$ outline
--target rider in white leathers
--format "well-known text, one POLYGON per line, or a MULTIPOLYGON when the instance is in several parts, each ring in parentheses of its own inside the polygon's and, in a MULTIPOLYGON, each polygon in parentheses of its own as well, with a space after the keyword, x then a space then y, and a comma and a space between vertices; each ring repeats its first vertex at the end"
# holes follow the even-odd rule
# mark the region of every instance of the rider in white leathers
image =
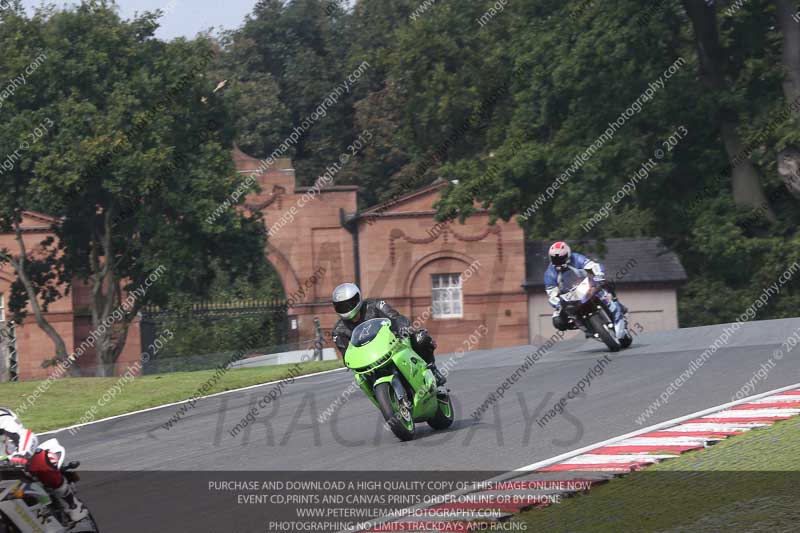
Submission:
MULTIPOLYGON (((9 456, 12 463, 24 466, 46 487, 59 502, 72 522, 79 522, 88 516, 89 512, 85 505, 76 497, 73 485, 62 473, 57 466, 58 458, 53 456, 53 449, 40 447, 36 434, 24 427, 16 415, 9 409, 0 407, 0 452, 9 456)), ((58 452, 64 451, 58 446, 58 452)), ((47 441, 54 442, 57 446, 57 441, 47 441)))

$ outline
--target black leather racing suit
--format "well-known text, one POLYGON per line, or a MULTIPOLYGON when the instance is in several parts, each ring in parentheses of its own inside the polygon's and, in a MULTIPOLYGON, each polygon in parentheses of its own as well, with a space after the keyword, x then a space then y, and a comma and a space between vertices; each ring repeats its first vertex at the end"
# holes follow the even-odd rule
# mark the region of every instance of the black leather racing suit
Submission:
POLYGON ((417 331, 411 330, 411 323, 409 319, 398 312, 383 300, 365 299, 358 314, 352 321, 341 318, 334 327, 332 331, 333 342, 343 357, 350 341, 354 328, 366 320, 377 318, 388 318, 391 322, 391 329, 397 335, 403 330, 409 330, 413 350, 419 355, 430 365, 434 364, 434 353, 436 345, 426 330, 422 329, 417 331))

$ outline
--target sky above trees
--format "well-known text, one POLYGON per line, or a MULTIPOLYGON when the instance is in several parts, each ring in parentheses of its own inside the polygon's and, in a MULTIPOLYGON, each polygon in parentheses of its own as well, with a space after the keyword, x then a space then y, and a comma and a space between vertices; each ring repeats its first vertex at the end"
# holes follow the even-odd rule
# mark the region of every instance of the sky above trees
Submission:
MULTIPOLYGON (((159 38, 168 40, 180 36, 191 38, 195 37, 198 33, 213 28, 233 29, 241 25, 246 15, 251 12, 256 4, 255 0, 118 0, 120 15, 124 18, 133 18, 136 12, 153 11, 161 9, 167 14, 160 20, 161 26, 155 35, 159 38)), ((32 8, 40 5, 42 0, 24 0, 24 5, 32 12, 32 8)), ((80 2, 65 2, 62 0, 54 2, 59 6, 63 4, 74 5, 80 2)))

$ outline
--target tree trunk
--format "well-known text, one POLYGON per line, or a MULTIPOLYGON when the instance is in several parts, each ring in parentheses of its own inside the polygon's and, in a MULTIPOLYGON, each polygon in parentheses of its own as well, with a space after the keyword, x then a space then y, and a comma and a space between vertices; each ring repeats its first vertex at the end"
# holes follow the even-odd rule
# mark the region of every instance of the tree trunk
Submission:
MULTIPOLYGON (((791 105, 800 98, 800 24, 794 18, 797 11, 793 1, 787 0, 775 0, 777 24, 783 36, 782 51, 782 64, 784 71, 783 91, 787 107, 791 105)), ((791 194, 800 200, 800 150, 795 146, 790 146, 778 153, 778 171, 791 194)), ((793 116, 796 124, 800 125, 800 112, 794 111, 793 116)), ((791 109, 793 110, 800 107, 795 105, 791 109)))
MULTIPOLYGON (((776 8, 777 24, 783 36, 782 51, 782 63, 785 74, 783 89, 787 103, 794 101, 800 94, 800 25, 793 17, 797 11, 793 1, 787 0, 775 0, 776 8)), ((796 120, 799 114, 795 113, 796 120)))
POLYGON ((26 291, 35 320, 39 328, 46 333, 54 344, 56 353, 55 357, 57 361, 68 365, 70 375, 76 377, 81 375, 80 369, 75 363, 75 359, 69 357, 65 343, 63 339, 46 318, 39 302, 37 291, 26 272, 27 252, 22 233, 21 220, 14 221, 15 239, 18 246, 19 256, 9 258, 10 263, 14 269, 17 276, 26 291))
MULTIPOLYGON (((762 210, 770 220, 775 222, 776 218, 763 191, 759 173, 750 159, 749 155, 745 156, 743 145, 738 131, 738 119, 732 111, 726 110, 720 118, 720 133, 732 170, 733 201, 737 205, 762 210)), ((683 0, 683 4, 692 23, 700 66, 700 76, 706 86, 712 91, 719 93, 725 91, 725 78, 727 67, 727 52, 721 45, 717 28, 717 14, 715 5, 698 0, 683 0)))
POLYGON ((721 133, 727 154, 733 166, 731 179, 734 201, 736 205, 752 206, 756 208, 763 208, 765 216, 774 223, 777 219, 770 209, 760 183, 760 177, 758 172, 749 157, 742 156, 745 149, 735 125, 724 120, 721 126, 721 133), (754 198, 758 200, 755 205, 751 203, 754 198))
POLYGON ((113 376, 116 363, 126 344, 130 324, 136 317, 143 304, 143 300, 137 295, 129 309, 123 307, 123 290, 122 283, 108 258, 114 257, 112 248, 113 208, 108 208, 103 215, 103 223, 102 234, 95 234, 90 252, 90 259, 94 273, 92 277, 92 299, 91 309, 93 330, 96 334, 97 342, 95 346, 97 370, 95 374, 99 377, 113 376))
POLYGON ((95 347, 96 355, 96 376, 101 377, 113 375, 113 368, 115 361, 112 355, 114 350, 113 331, 116 320, 111 316, 120 304, 120 283, 115 277, 112 261, 112 232, 113 208, 109 207, 102 215, 102 229, 94 232, 90 252, 90 258, 93 274, 91 278, 92 302, 91 307, 93 331, 97 340, 95 347))

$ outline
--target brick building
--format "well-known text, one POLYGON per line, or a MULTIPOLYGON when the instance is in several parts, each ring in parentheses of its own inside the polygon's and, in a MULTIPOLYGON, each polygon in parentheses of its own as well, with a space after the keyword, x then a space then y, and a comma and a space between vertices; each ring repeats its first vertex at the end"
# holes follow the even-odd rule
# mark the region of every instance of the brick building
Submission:
MULTIPOLYGON (((75 350, 91 331, 91 317, 89 306, 91 296, 90 287, 80 282, 74 282, 68 296, 57 300, 49 305, 45 315, 48 321, 64 340, 68 351, 75 350)), ((53 358, 55 352, 53 343, 44 331, 36 325, 33 314, 30 310, 25 320, 14 327, 14 348, 17 354, 17 372, 20 380, 42 379, 47 377, 51 371, 42 366, 43 361, 53 358)), ((8 379, 10 354, 9 339, 5 333, 11 318, 6 309, 8 296, 16 276, 10 266, 4 265, 0 270, 0 329, 4 330, 4 334, 0 339, 0 381, 8 379)), ((58 220, 47 215, 28 211, 24 214, 21 225, 24 244, 29 254, 36 256, 43 253, 41 242, 53 235, 52 226, 58 220)), ((131 325, 127 343, 118 360, 117 368, 123 370, 140 358, 141 350, 138 320, 131 325)), ((77 366, 89 373, 94 371, 97 356, 91 347, 77 362, 77 366)), ((15 254, 18 249, 14 234, 0 234, 0 249, 6 248, 15 254)))
MULTIPOLYGON (((446 181, 439 181, 362 212, 357 211, 357 187, 333 185, 316 190, 295 186, 295 174, 288 159, 283 158, 257 176, 263 192, 246 200, 247 209, 262 211, 270 233, 267 255, 282 281, 285 292, 298 302, 290 308, 290 323, 297 328, 299 339, 311 338, 313 331, 313 317, 319 317, 323 330, 330 331, 337 318, 330 305, 330 296, 334 287, 343 282, 355 280, 367 297, 380 297, 430 331, 444 351, 524 344, 528 342, 527 296, 521 285, 525 277, 524 234, 516 223, 488 224, 488 214, 480 210, 465 223, 435 223, 433 205, 446 181), (315 280, 320 267, 324 267, 325 275, 315 280), (463 344, 472 333, 473 343, 463 344)), ((234 155, 238 171, 251 174, 261 163, 237 150, 234 155)))
MULTIPOLYGON (((542 278, 547 260, 545 242, 526 241, 522 230, 516 222, 489 224, 488 212, 480 209, 463 224, 456 222, 436 223, 433 205, 448 182, 441 180, 363 211, 357 210, 357 188, 352 186, 328 186, 315 191, 307 187, 296 187, 290 160, 279 160, 259 176, 262 194, 247 199, 248 208, 261 210, 271 234, 266 255, 278 272, 287 295, 299 302, 291 308, 293 327, 297 327, 299 339, 312 337, 314 316, 320 318, 323 329, 329 331, 337 319, 328 302, 333 288, 341 282, 356 281, 366 296, 386 299, 399 311, 432 333, 442 352, 519 345, 538 342, 552 333, 551 312, 544 296, 542 278), (310 283, 320 266, 327 272, 319 282, 310 283)), ((687 276, 676 255, 665 249, 659 239, 645 239, 610 239, 601 259, 619 287, 619 294, 631 310, 631 316, 650 331, 677 328, 677 289, 687 276)), ((259 167, 260 162, 237 150, 234 155, 239 172, 250 173, 259 167)))
MULTIPOLYGON (((380 205, 358 212, 356 186, 329 185, 318 188, 297 186, 291 160, 281 158, 256 175, 262 191, 246 198, 245 209, 262 212, 269 234, 265 255, 279 276, 289 303, 290 335, 301 340, 314 338, 314 318, 319 317, 323 330, 329 332, 337 318, 329 302, 333 287, 345 281, 357 282, 367 297, 385 299, 418 326, 426 327, 439 343, 439 353, 536 343, 552 328, 540 281, 547 261, 545 243, 527 242, 517 222, 489 224, 488 212, 480 209, 464 222, 436 223, 433 206, 447 182, 442 179, 380 205)), ((687 278, 676 256, 665 250, 657 239, 610 240, 607 269, 611 273, 624 266, 627 270, 625 280, 619 280, 620 294, 636 318, 647 322, 648 330, 677 328, 676 289, 687 278)), ((86 287, 77 285, 69 296, 52 304, 47 316, 72 350, 90 333, 86 287)), ((46 377, 41 361, 52 356, 52 343, 30 317, 16 328, 20 380, 46 377)), ((49 234, 53 218, 28 212, 24 222, 26 244, 33 248, 49 234)), ((133 324, 116 372, 122 371, 142 353, 138 322, 133 324)), ((236 149, 232 154, 238 172, 251 176, 262 163, 236 149)), ((0 316, 14 276, 7 267, 0 271, 0 316)), ((0 235, 0 245, 14 249, 12 235, 0 235)), ((86 353, 80 365, 94 365, 94 354, 86 353)), ((0 350, 0 377, 3 370, 3 354, 0 350)))

